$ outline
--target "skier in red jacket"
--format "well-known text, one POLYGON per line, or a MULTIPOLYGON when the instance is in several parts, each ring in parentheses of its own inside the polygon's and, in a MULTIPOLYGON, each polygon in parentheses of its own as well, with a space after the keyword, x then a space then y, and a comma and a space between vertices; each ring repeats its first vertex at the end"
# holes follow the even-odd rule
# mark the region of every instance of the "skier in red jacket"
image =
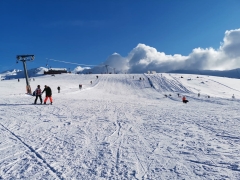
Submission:
POLYGON ((187 101, 185 96, 183 96, 182 101, 183 103, 187 103, 188 101, 188 99, 187 101))

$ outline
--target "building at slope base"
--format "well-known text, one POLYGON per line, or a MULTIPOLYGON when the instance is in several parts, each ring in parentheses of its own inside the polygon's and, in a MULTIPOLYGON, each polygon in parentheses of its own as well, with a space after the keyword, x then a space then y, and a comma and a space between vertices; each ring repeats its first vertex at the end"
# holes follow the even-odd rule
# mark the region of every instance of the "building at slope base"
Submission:
POLYGON ((44 71, 44 74, 57 74, 68 73, 67 70, 68 69, 62 68, 52 68, 47 71, 44 71))

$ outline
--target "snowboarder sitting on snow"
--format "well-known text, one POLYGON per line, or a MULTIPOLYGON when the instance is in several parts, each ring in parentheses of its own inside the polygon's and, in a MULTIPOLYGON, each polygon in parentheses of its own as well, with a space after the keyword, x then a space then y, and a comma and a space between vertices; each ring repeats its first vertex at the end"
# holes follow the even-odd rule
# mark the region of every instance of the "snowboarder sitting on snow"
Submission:
POLYGON ((36 90, 33 92, 35 92, 35 96, 36 96, 34 104, 36 104, 38 97, 40 98, 41 105, 42 103, 42 93, 40 87, 40 85, 38 85, 36 90))
POLYGON ((44 91, 46 94, 45 101, 44 99, 44 103, 45 105, 49 97, 51 103, 52 105, 52 91, 50 87, 46 85, 45 86, 45 87, 43 91, 42 90, 42 94, 44 91))
POLYGON ((58 93, 60 93, 60 86, 57 87, 58 93))
POLYGON ((184 95, 182 99, 183 103, 185 103, 189 102, 188 99, 187 101, 185 96, 184 95))

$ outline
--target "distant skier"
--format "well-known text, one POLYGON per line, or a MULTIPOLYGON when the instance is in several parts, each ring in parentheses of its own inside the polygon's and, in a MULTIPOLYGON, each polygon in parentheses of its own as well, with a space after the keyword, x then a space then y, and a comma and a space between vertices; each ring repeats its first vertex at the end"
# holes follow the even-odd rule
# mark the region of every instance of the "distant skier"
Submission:
POLYGON ((92 81, 90 81, 90 84, 92 84, 92 81))
POLYGON ((232 99, 235 99, 234 93, 232 96, 232 99))
POLYGON ((180 96, 179 92, 178 94, 177 94, 179 98, 180 96))
POLYGON ((79 84, 79 88, 81 91, 82 87, 82 84, 79 84))
POLYGON ((38 98, 38 96, 42 105, 42 93, 40 87, 40 85, 38 85, 36 90, 34 91, 35 93, 36 98, 35 99, 34 104, 36 104, 38 98))
POLYGON ((46 85, 45 86, 45 87, 43 91, 42 90, 42 94, 44 91, 46 94, 45 101, 44 99, 44 103, 45 105, 49 97, 51 105, 52 103, 52 91, 50 87, 46 85))
POLYGON ((198 97, 200 97, 200 93, 198 93, 198 97))
POLYGON ((18 79, 18 82, 20 82, 20 79, 18 79))
POLYGON ((57 87, 58 93, 60 93, 60 86, 57 87))
POLYGON ((98 76, 95 77, 98 79, 98 76))
POLYGON ((187 97, 183 96, 182 101, 184 103, 190 102, 185 98, 187 97))

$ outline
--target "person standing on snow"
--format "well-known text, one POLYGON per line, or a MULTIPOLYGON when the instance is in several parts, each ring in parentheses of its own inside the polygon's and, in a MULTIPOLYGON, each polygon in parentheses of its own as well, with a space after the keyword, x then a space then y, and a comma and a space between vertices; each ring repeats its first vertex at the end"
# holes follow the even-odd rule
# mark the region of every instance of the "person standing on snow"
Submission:
POLYGON ((35 105, 39 96, 40 100, 40 101, 42 105, 42 93, 40 87, 40 85, 38 85, 36 90, 35 91, 35 95, 36 97, 34 103, 35 105))
POLYGON ((60 93, 60 86, 57 87, 58 93, 60 93))
POLYGON ((46 94, 45 101, 44 99, 44 103, 45 105, 49 97, 51 103, 52 105, 52 91, 50 87, 46 85, 45 86, 45 87, 43 91, 42 90, 42 94, 44 91, 46 94))

